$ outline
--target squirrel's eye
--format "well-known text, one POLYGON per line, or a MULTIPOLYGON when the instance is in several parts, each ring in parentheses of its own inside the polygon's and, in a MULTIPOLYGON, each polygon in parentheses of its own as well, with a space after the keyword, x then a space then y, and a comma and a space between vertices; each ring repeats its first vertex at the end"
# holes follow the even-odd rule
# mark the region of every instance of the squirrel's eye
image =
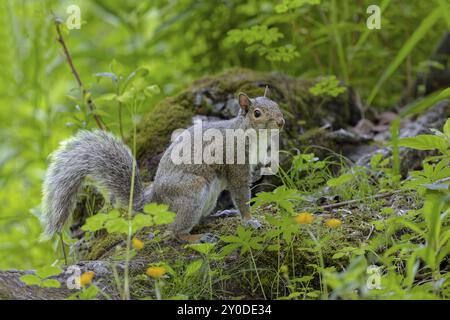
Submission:
POLYGON ((256 109, 254 112, 254 114, 255 118, 256 118, 260 117, 262 113, 261 112, 259 109, 256 109))

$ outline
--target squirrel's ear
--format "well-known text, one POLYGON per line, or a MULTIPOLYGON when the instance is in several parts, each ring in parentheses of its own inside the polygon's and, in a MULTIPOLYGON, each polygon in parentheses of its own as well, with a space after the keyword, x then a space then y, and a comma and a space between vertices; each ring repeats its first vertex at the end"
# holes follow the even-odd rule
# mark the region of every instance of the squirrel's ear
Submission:
POLYGON ((269 92, 269 86, 267 85, 265 86, 264 97, 266 97, 267 99, 269 92))
POLYGON ((240 92, 238 96, 238 101, 240 106, 244 111, 246 114, 248 111, 248 109, 251 104, 250 98, 244 93, 240 92))

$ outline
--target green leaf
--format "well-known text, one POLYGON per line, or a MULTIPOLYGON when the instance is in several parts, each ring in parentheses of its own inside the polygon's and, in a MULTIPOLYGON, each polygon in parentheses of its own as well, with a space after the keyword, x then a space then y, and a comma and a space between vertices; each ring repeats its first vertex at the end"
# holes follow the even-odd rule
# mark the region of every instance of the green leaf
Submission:
POLYGON ((312 276, 303 276, 301 277, 292 279, 292 282, 297 283, 309 282, 310 281, 314 279, 314 277, 312 276))
POLYGON ((294 210, 293 203, 291 202, 298 201, 304 198, 299 194, 298 190, 293 189, 289 189, 284 185, 277 188, 271 192, 261 192, 256 195, 251 201, 254 207, 259 207, 271 203, 275 203, 281 208, 291 215, 295 214, 294 210))
POLYGON ((59 267, 53 266, 48 266, 36 270, 36 275, 43 279, 47 278, 48 277, 57 275, 61 273, 62 271, 59 267))
POLYGON ((95 285, 91 285, 85 289, 80 293, 79 298, 82 300, 91 300, 96 299, 96 297, 99 291, 97 287, 95 285))
POLYGON ((170 211, 168 205, 152 203, 148 204, 144 207, 144 212, 153 215, 155 225, 169 224, 173 222, 175 218, 176 214, 170 211))
POLYGON ((327 185, 331 187, 334 187, 342 185, 352 180, 353 178, 353 174, 349 173, 347 173, 335 178, 333 178, 327 181, 327 185))
POLYGON ((185 274, 184 272, 185 277, 190 277, 192 276, 199 271, 203 264, 203 260, 201 258, 190 263, 186 268, 185 274))
POLYGON ((289 9, 289 7, 283 3, 281 4, 279 4, 275 6, 275 12, 278 13, 284 13, 288 11, 289 9))
POLYGON ((400 147, 401 146, 419 150, 432 150, 437 149, 441 151, 446 151, 449 147, 447 142, 444 138, 436 136, 422 134, 424 135, 418 135, 414 137, 401 138, 398 142, 400 147))
POLYGON ((124 66, 121 64, 115 59, 114 58, 110 64, 110 68, 111 72, 117 75, 122 75, 124 70, 124 66))
POLYGON ((264 57, 270 61, 281 61, 288 62, 295 58, 295 57, 299 57, 299 53, 297 52, 296 47, 290 44, 284 45, 282 46, 270 47, 260 44, 254 44, 246 48, 247 52, 251 53, 255 52, 264 57))
POLYGON ((153 217, 149 215, 145 214, 137 213, 139 214, 136 214, 132 221, 132 232, 135 233, 141 229, 145 227, 148 227, 153 225, 153 217))
POLYGON ((267 246, 266 250, 269 251, 279 251, 281 248, 281 246, 276 244, 272 245, 267 246))
POLYGON ((332 259, 337 259, 341 258, 346 254, 342 252, 337 252, 339 253, 335 253, 332 257, 332 259))
POLYGON ((40 285, 41 287, 50 288, 59 288, 61 287, 61 283, 55 279, 48 279, 43 281, 42 281, 40 285))
POLYGON ((41 279, 37 276, 32 274, 26 274, 28 275, 24 275, 19 278, 20 280, 21 281, 28 285, 38 285, 41 283, 41 279))
POLYGON ((125 81, 123 86, 123 90, 125 90, 129 85, 133 83, 139 79, 145 78, 149 73, 149 70, 145 67, 139 67, 129 75, 125 81))
POLYGON ((450 140, 450 118, 448 118, 443 128, 443 131, 446 137, 447 136, 450 140))
POLYGON ((144 92, 145 95, 149 97, 152 97, 159 94, 160 92, 160 88, 156 85, 152 85, 145 87, 144 92))
POLYGON ((117 94, 113 93, 108 93, 103 95, 102 95, 94 100, 96 101, 94 102, 99 103, 108 102, 113 101, 117 99, 117 94))
MULTIPOLYGON (((181 294, 177 295, 168 297, 165 297, 166 300, 188 300, 189 298, 189 296, 181 294)), ((150 298, 149 300, 151 300, 150 298)))
POLYGON ((117 97, 117 100, 122 103, 126 104, 127 102, 131 101, 134 95, 131 91, 132 90, 127 90, 129 91, 125 91, 124 93, 117 97))
POLYGON ((443 16, 446 22, 447 29, 450 30, 450 7, 448 4, 448 0, 437 0, 438 3, 441 9, 442 16, 443 16))
POLYGON ((199 243, 197 244, 191 244, 184 246, 187 248, 193 249, 193 250, 205 255, 208 255, 213 248, 215 247, 215 243, 199 243))
POLYGON ((240 238, 236 236, 221 236, 220 239, 225 242, 231 243, 235 243, 236 241, 236 243, 240 241, 240 238))
POLYGON ((84 224, 81 230, 94 232, 99 230, 103 228, 105 223, 109 218, 110 220, 110 216, 105 214, 96 214, 86 219, 86 221, 85 226, 84 224))
POLYGON ((396 176, 400 174, 400 158, 399 145, 400 123, 400 118, 398 117, 392 121, 390 128, 391 135, 392 155, 392 163, 393 175, 396 176))
POLYGON ((222 257, 226 257, 227 256, 239 248, 240 248, 241 245, 238 243, 232 243, 223 247, 220 253, 221 258, 222 257))
POLYGON ((111 210, 108 214, 107 213, 108 219, 112 219, 117 218, 121 216, 120 212, 116 209, 111 210))
POLYGON ((271 44, 275 42, 284 37, 284 35, 280 32, 278 28, 274 27, 268 27, 264 25, 255 25, 248 29, 233 29, 228 32, 228 36, 227 41, 236 44, 240 42, 243 42, 247 44, 253 44, 258 42, 262 42, 266 46, 271 44))
POLYGON ((172 212, 168 211, 167 211, 163 213, 156 213, 154 216, 154 221, 155 225, 160 225, 169 224, 173 222, 176 216, 176 214, 172 212))
POLYGON ((118 218, 107 221, 105 224, 106 230, 107 228, 108 233, 119 233, 128 234, 129 230, 129 222, 123 218, 118 218))
POLYGON ((423 112, 437 103, 445 99, 450 98, 450 88, 447 88, 440 91, 434 92, 428 95, 422 99, 418 99, 404 107, 400 113, 400 116, 403 117, 408 115, 417 114, 423 112))
POLYGON ((371 169, 374 170, 375 170, 380 163, 382 159, 383 155, 381 152, 379 152, 372 156, 370 160, 371 169))
POLYGON ((296 9, 300 7, 304 6, 308 4, 311 5, 315 5, 320 4, 320 0, 283 0, 282 3, 275 6, 275 12, 278 13, 284 13, 288 11, 290 9, 296 9))
POLYGON ((302 295, 302 293, 298 292, 294 292, 296 291, 292 292, 287 296, 277 298, 280 300, 291 300, 296 298, 302 295))
POLYGON ((314 292, 310 292, 305 295, 312 298, 316 298, 319 297, 319 293, 316 291, 312 291, 314 292))
POLYGON ((312 87, 308 90, 315 96, 327 96, 336 97, 342 93, 346 91, 346 88, 340 85, 339 80, 335 77, 337 76, 331 75, 333 76, 329 76, 322 79, 312 87))

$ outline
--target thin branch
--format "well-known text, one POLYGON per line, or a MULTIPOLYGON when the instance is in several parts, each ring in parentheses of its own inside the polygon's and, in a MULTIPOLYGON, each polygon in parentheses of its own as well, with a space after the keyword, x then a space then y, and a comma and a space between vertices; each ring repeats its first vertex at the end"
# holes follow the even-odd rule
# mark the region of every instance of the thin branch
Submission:
POLYGON ((85 88, 77 70, 76 69, 73 63, 73 61, 69 51, 62 35, 60 27, 61 21, 57 18, 55 18, 55 25, 58 37, 57 36, 57 41, 61 44, 67 61, 72 73, 74 76, 77 83, 80 88, 83 98, 86 102, 97 124, 100 129, 105 130, 105 125, 101 118, 95 113, 95 105, 92 99, 88 94, 88 92, 85 88))
POLYGON ((367 200, 373 200, 387 197, 400 193, 407 191, 411 191, 408 189, 402 189, 400 190, 395 190, 395 191, 378 194, 371 196, 358 199, 355 199, 341 202, 337 203, 330 204, 317 207, 307 207, 303 209, 308 209, 325 210, 337 208, 344 206, 351 206, 364 201, 367 200))

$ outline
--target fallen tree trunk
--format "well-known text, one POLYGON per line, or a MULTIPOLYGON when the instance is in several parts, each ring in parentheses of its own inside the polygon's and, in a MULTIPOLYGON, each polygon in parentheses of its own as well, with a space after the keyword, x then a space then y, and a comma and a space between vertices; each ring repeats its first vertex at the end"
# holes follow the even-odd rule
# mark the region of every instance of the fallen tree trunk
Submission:
MULTIPOLYGON (((51 288, 41 287, 37 285, 27 285, 20 280, 21 276, 29 274, 35 274, 35 271, 31 270, 24 271, 16 270, 0 271, 0 300, 12 300, 16 299, 25 300, 57 300, 66 299, 75 293, 80 292, 80 289, 72 286, 74 277, 76 274, 75 270, 81 274, 88 271, 94 272, 95 276, 95 283, 102 293, 98 294, 98 298, 104 299, 107 297, 113 299, 121 299, 120 293, 114 280, 112 264, 114 264, 118 274, 122 276, 124 268, 124 261, 118 261, 97 260, 93 261, 83 261, 73 265, 65 267, 59 275, 48 278, 56 280, 61 284, 61 288, 51 288)), ((132 260, 130 263, 130 273, 143 272, 148 262, 140 260, 132 260)))

